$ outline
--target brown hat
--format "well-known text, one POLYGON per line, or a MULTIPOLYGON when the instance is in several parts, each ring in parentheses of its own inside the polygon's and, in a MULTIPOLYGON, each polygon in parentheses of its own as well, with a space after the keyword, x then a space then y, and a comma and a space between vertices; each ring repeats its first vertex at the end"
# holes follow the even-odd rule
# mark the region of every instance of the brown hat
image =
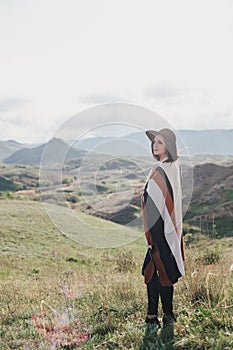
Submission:
POLYGON ((171 130, 167 128, 164 128, 159 131, 149 130, 146 131, 146 134, 151 141, 152 142, 154 141, 154 137, 158 135, 161 135, 164 139, 166 147, 171 156, 172 159, 175 160, 177 159, 177 152, 176 141, 176 137, 175 133, 171 130))

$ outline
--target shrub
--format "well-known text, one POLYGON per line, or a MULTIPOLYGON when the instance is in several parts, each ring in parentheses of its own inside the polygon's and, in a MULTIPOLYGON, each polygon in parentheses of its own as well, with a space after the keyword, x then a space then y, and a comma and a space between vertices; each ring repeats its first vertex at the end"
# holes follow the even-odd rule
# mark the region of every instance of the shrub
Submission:
POLYGON ((218 250, 207 249, 200 258, 197 259, 202 262, 205 265, 209 265, 218 263, 220 259, 220 254, 218 250))
POLYGON ((133 258, 133 252, 130 250, 124 250, 126 251, 122 251, 118 256, 116 260, 116 264, 118 271, 122 272, 123 271, 131 271, 135 268, 136 264, 133 258))
POLYGON ((74 204, 78 202, 78 197, 74 195, 72 195, 66 198, 67 200, 68 201, 74 204))
POLYGON ((190 244, 194 239, 193 234, 189 233, 187 233, 184 237, 185 246, 188 247, 190 246, 190 244))
POLYGON ((71 177, 66 177, 62 179, 62 184, 70 185, 73 181, 73 178, 71 177))
POLYGON ((76 258, 70 257, 65 259, 67 260, 65 261, 70 262, 78 262, 78 260, 76 258))

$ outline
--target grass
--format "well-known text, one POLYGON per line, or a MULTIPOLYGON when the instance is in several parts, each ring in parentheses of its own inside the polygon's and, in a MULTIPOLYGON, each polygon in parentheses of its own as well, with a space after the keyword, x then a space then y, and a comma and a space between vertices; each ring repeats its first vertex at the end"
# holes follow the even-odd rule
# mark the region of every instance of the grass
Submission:
MULTIPOLYGON (((199 235, 191 241, 190 246, 186 251, 186 275, 175 286, 174 304, 179 320, 173 327, 163 328, 156 333, 145 328, 144 320, 146 312, 146 289, 140 271, 145 252, 145 242, 143 236, 131 243, 117 248, 94 248, 79 244, 60 233, 50 220, 39 202, 0 200, 0 235, 1 243, 0 278, 1 309, 0 314, 0 350, 17 349, 27 350, 38 349, 42 350, 55 349, 129 349, 133 350, 168 349, 231 349, 233 344, 233 336, 232 309, 233 305, 232 272, 230 272, 233 238, 211 240, 199 235), (60 346, 54 337, 49 340, 44 330, 50 328, 57 332, 62 329, 75 331, 70 335, 91 333, 91 338, 80 346, 60 346), (216 259, 209 264, 205 264, 206 251, 218 251, 220 260, 216 259), (33 316, 43 317, 44 327, 39 333, 33 322, 33 316)), ((110 229, 110 225, 119 226, 97 218, 89 218, 85 217, 98 234, 104 227, 110 229)), ((123 227, 119 228, 128 235, 133 232, 123 227)), ((81 231, 83 226, 77 226, 77 231, 81 231)))
MULTIPOLYGON (((224 216, 220 217, 216 217, 214 221, 215 225, 214 229, 216 238, 231 237, 233 236, 233 218, 228 216, 224 216)), ((202 217, 201 224, 201 230, 200 227, 200 218, 190 219, 188 215, 186 215, 186 218, 189 224, 193 224, 194 225, 207 236, 211 236, 213 233, 213 229, 212 225, 214 223, 210 220, 206 220, 205 216, 202 217)))
POLYGON ((216 218, 215 221, 217 233, 217 237, 225 236, 226 237, 232 237, 233 233, 233 218, 229 217, 225 216, 227 217, 216 218))
POLYGON ((225 202, 229 202, 233 201, 233 190, 228 190, 226 191, 225 202))

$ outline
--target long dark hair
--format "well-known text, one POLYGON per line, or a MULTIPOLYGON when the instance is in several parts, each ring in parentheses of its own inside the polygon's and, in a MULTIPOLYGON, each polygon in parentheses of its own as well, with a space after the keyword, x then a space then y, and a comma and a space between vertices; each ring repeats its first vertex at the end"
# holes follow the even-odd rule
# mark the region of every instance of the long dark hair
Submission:
MULTIPOLYGON (((165 145, 167 149, 167 158, 168 158, 167 162, 173 162, 178 159, 177 150, 176 144, 175 143, 171 146, 169 146, 169 150, 168 151, 167 145, 165 145)), ((160 157, 154 154, 153 149, 154 141, 152 141, 151 144, 151 148, 152 154, 155 159, 159 161, 160 159, 160 157)))

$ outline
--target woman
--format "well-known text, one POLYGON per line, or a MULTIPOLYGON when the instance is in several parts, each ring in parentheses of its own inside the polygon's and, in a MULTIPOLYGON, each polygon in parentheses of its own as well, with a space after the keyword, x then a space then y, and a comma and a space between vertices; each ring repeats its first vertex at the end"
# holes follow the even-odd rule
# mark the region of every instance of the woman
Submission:
POLYGON ((184 273, 184 267, 183 263, 184 257, 182 235, 182 204, 181 181, 180 167, 177 160, 177 154, 176 137, 172 130, 166 128, 159 131, 149 130, 145 132, 151 141, 151 148, 153 156, 159 161, 159 164, 152 168, 150 175, 148 177, 142 198, 142 212, 146 238, 148 248, 142 268, 142 272, 147 286, 148 304, 146 323, 151 323, 159 325, 158 314, 158 304, 160 295, 163 312, 163 323, 167 324, 176 320, 173 311, 173 286, 184 273))

